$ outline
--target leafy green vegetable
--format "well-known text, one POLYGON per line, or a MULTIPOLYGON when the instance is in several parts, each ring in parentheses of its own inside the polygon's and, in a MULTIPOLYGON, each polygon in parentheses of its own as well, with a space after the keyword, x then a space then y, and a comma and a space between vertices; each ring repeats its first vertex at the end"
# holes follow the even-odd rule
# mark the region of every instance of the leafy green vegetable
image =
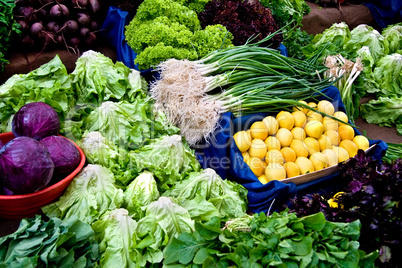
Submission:
POLYGON ((390 54, 395 53, 402 48, 402 23, 397 23, 399 24, 394 24, 390 25, 384 29, 383 29, 381 34, 385 39, 388 43, 389 52, 390 54))
POLYGON ((171 186, 184 179, 191 172, 200 170, 200 165, 196 158, 193 150, 188 146, 187 142, 183 141, 181 136, 177 135, 170 136, 165 136, 154 140, 150 143, 128 153, 131 161, 129 168, 135 170, 139 173, 145 170, 152 172, 157 179, 158 189, 163 192, 170 188, 171 186))
POLYGON ((140 219, 145 215, 145 211, 148 205, 152 202, 158 200, 160 194, 158 190, 156 181, 152 173, 148 171, 144 171, 129 184, 124 192, 124 202, 123 206, 127 209, 131 216, 136 219, 140 219))
POLYGON ((361 117, 371 124, 377 124, 381 126, 385 126, 390 127, 396 126, 399 135, 402 135, 402 97, 396 97, 392 98, 388 97, 380 97, 377 99, 373 99, 368 102, 361 105, 360 109, 361 117))
POLYGON ((19 35, 21 32, 19 23, 16 22, 14 18, 13 11, 16 5, 14 0, 2 0, 0 3, 0 41, 1 39, 0 46, 0 73, 4 70, 5 65, 9 62, 6 58, 8 50, 12 44, 13 35, 19 35))
POLYGON ((63 122, 70 110, 75 104, 75 98, 72 90, 69 76, 66 68, 57 54, 53 59, 34 70, 26 74, 15 74, 7 80, 4 84, 0 86, 0 114, 1 132, 11 131, 11 121, 14 114, 24 105, 31 102, 43 102, 54 108, 63 122))
POLYGON ((127 27, 126 25, 126 34, 129 33, 130 29, 134 29, 142 24, 142 23, 156 19, 158 17, 163 16, 168 17, 170 21, 176 22, 183 25, 192 31, 200 30, 200 23, 198 19, 197 14, 192 10, 179 1, 169 0, 144 0, 139 6, 137 10, 136 14, 133 19, 127 27))
POLYGON ((108 212, 92 225, 96 238, 99 242, 101 257, 99 263, 101 267, 139 267, 138 258, 138 253, 135 249, 136 243, 136 231, 138 223, 128 215, 128 211, 122 208, 118 208, 108 212))
POLYGON ((265 7, 270 8, 273 16, 276 22, 283 32, 283 43, 287 49, 290 56, 296 58, 301 59, 305 58, 301 48, 307 45, 311 42, 312 37, 305 31, 301 31, 302 21, 303 17, 308 14, 311 10, 304 0, 260 0, 261 4, 265 7))
MULTIPOLYGON (((212 169, 208 168, 201 171, 192 173, 184 180, 178 183, 172 188, 164 193, 163 195, 175 198, 176 202, 189 210, 190 214, 193 207, 193 205, 187 201, 195 199, 198 195, 205 200, 213 204, 218 211, 221 218, 226 219, 234 218, 243 216, 246 212, 247 208, 247 190, 241 185, 228 180, 224 180, 212 169)), ((198 207, 200 204, 193 204, 198 207)))
POLYGON ((311 43, 302 48, 304 53, 307 58, 311 58, 317 51, 323 50, 320 55, 323 57, 329 55, 341 53, 344 57, 345 56, 339 48, 343 47, 346 42, 351 38, 351 32, 347 24, 343 22, 340 23, 335 23, 330 27, 324 30, 324 32, 319 34, 315 35, 311 41, 311 43))
MULTIPOLYGON (((196 265, 213 265, 217 267, 227 267, 231 266, 240 267, 332 267, 336 266, 347 267, 362 267, 363 263, 367 267, 374 267, 374 261, 378 255, 376 251, 368 254, 359 249, 359 243, 355 242, 359 238, 361 225, 358 220, 348 223, 337 223, 327 221, 322 213, 318 213, 308 216, 299 218, 296 214, 285 211, 279 213, 275 212, 268 217, 263 213, 255 214, 251 217, 241 218, 241 226, 248 225, 248 229, 225 228, 221 230, 219 218, 214 217, 208 223, 195 223, 195 233, 182 233, 172 240, 164 252, 164 265, 182 267, 196 267, 196 265)), ((235 219, 228 225, 235 224, 237 219, 235 219)))
POLYGON ((402 55, 397 53, 392 53, 394 54, 384 56, 379 60, 376 63, 373 73, 376 82, 379 88, 380 92, 379 94, 385 97, 391 97, 395 96, 398 97, 402 97, 402 55))
POLYGON ((388 148, 387 149, 385 154, 382 158, 382 160, 386 161, 387 163, 392 164, 394 160, 395 161, 400 158, 402 158, 402 143, 399 144, 395 143, 387 143, 388 148))
POLYGON ((156 201, 152 202, 147 208, 145 217, 141 218, 138 222, 137 233, 139 241, 136 248, 147 262, 152 263, 160 263, 163 259, 163 251, 164 249, 174 237, 176 237, 181 233, 191 233, 194 229, 194 222, 191 218, 187 210, 179 205, 173 202, 171 198, 165 197, 161 197, 156 201))
POLYGON ((97 262, 100 256, 99 247, 95 239, 94 233, 90 225, 79 220, 74 216, 64 221, 58 218, 51 218, 47 220, 38 215, 33 218, 22 219, 19 226, 18 230, 11 234, 0 238, 0 267, 93 267, 97 267, 97 262))
POLYGON ((97 108, 90 113, 86 119, 84 129, 90 132, 97 131, 101 133, 106 138, 117 146, 127 149, 137 148, 142 145, 145 138, 150 138, 151 133, 150 124, 149 126, 150 120, 146 114, 149 102, 142 100, 138 100, 130 103, 126 101, 117 102, 109 101, 103 102, 100 107, 97 108))
POLYGON ((42 211, 49 217, 57 217, 63 219, 68 219, 76 215, 81 221, 91 224, 108 211, 121 207, 124 195, 122 190, 115 187, 113 173, 108 169, 99 165, 88 164, 73 180, 59 200, 46 206, 42 207, 42 211))
POLYGON ((360 24, 351 31, 350 30, 351 38, 345 42, 343 49, 348 52, 351 57, 354 58, 354 53, 360 49, 361 47, 366 46, 370 48, 370 51, 375 61, 378 61, 380 58, 389 53, 388 47, 388 43, 382 35, 376 30, 372 27, 365 24, 360 24))
POLYGON ((135 16, 125 28, 125 37, 129 45, 137 54, 135 61, 141 70, 147 69, 151 67, 155 67, 161 62, 171 58, 180 59, 196 60, 219 48, 233 45, 231 41, 234 37, 221 25, 212 26, 202 31, 196 12, 187 7, 187 3, 190 7, 193 3, 198 8, 205 5, 206 1, 179 1, 145 0, 140 5, 135 16))

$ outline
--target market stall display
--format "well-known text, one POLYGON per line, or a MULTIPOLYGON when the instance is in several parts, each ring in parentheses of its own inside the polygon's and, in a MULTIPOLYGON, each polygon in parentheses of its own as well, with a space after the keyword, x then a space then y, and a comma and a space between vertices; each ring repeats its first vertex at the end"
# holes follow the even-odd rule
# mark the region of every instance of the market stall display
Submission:
MULTIPOLYGON (((58 169, 65 173, 63 142, 73 141, 82 154, 80 171, 68 182, 55 200, 42 205, 36 216, 23 219, 16 232, 8 231, 0 239, 0 266, 38 266, 73 265, 85 267, 154 267, 216 265, 224 267, 271 266, 316 266, 381 267, 395 263, 400 239, 389 241, 389 232, 377 232, 378 228, 392 229, 400 220, 399 145, 365 137, 344 104, 342 89, 353 97, 357 79, 363 72, 352 72, 350 77, 331 77, 322 60, 329 45, 313 49, 302 40, 303 32, 291 30, 298 26, 307 6, 303 1, 287 1, 285 6, 276 6, 274 1, 261 1, 262 6, 272 4, 272 16, 290 22, 279 33, 274 30, 257 42, 258 34, 237 45, 231 43, 236 32, 228 26, 216 25, 201 29, 198 17, 209 4, 216 5, 221 1, 168 1, 146 0, 133 3, 139 8, 129 14, 110 5, 102 31, 116 54, 112 57, 90 48, 70 60, 74 65, 65 65, 63 57, 55 55, 36 68, 9 76, 0 87, 0 130, 4 133, 12 131, 17 136, 29 134, 34 143, 41 142, 53 164, 53 174, 58 169), (54 127, 57 132, 45 137, 37 131, 35 122, 23 119, 24 113, 18 113, 31 105, 49 106, 60 120, 54 127), (292 36, 298 36, 288 52, 285 46, 267 47, 267 43, 281 34, 288 43, 292 36), (176 52, 183 48, 191 52, 197 51, 195 58, 159 57, 167 51, 176 52), (150 58, 135 65, 139 50, 155 49, 150 58), (155 30, 169 44, 157 45, 148 25, 159 25, 155 30), (156 49, 178 41, 179 46, 164 51, 156 49), (195 36, 207 38, 197 46, 195 36), (367 212, 375 218, 355 215, 367 212), (310 53, 308 60, 303 59, 305 52, 310 53), (180 46, 190 40, 192 46, 180 46), (128 44, 136 46, 135 52, 128 44)), ((397 31, 392 30, 387 45, 398 53, 397 31)), ((257 2, 222 1, 234 8, 255 6, 257 2)), ((386 89, 386 84, 379 83, 391 97, 399 88, 386 89)), ((0 186, 8 190, 4 174, 0 173, 0 186)), ((356 50, 357 41, 348 44, 351 53, 356 50)), ((4 139, 0 155, 11 143, 4 139)), ((8 197, 18 197, 7 190, 8 197)), ((254 22, 264 19, 256 15, 254 22)), ((381 67, 382 73, 390 67, 381 67)))

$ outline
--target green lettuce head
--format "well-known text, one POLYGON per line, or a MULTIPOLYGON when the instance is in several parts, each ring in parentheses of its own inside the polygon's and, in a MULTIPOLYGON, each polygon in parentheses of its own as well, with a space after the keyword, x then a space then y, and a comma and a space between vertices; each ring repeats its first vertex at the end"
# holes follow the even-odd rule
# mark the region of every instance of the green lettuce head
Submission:
POLYGON ((148 205, 152 202, 158 200, 160 194, 158 190, 156 181, 152 173, 148 171, 144 171, 129 184, 124 192, 124 207, 129 211, 130 215, 137 219, 141 218, 145 215, 145 211, 148 205))
POLYGON ((400 24, 396 24, 390 25, 382 31, 382 36, 387 40, 390 54, 395 53, 399 50, 402 49, 402 23, 398 23, 400 24))
POLYGON ((356 51, 357 51, 364 46, 368 46, 373 57, 376 62, 382 57, 388 53, 388 43, 384 37, 376 30, 372 27, 365 24, 360 24, 351 31, 351 37, 344 45, 343 49, 353 58, 356 56, 356 51))
POLYGON ((114 184, 114 175, 110 170, 100 165, 88 164, 73 180, 59 200, 49 205, 42 207, 42 210, 45 215, 49 217, 57 217, 63 219, 67 219, 74 216, 77 216, 79 220, 91 224, 106 212, 122 206, 124 194, 122 190, 117 188, 114 184))
POLYGON ((224 180, 212 169, 208 168, 198 172, 194 172, 190 174, 188 178, 178 183, 172 188, 164 193, 164 196, 169 196, 175 198, 179 204, 183 205, 189 212, 198 211, 200 204, 189 202, 199 196, 213 205, 219 213, 219 217, 226 219, 240 217, 246 213, 247 207, 247 190, 240 184, 228 180, 224 180))
POLYGON ((397 53, 393 53, 393 54, 382 57, 376 64, 376 66, 373 72, 373 75, 376 81, 379 86, 380 91, 380 95, 387 97, 397 96, 398 97, 402 97, 402 55, 397 53))
POLYGON ((197 171, 201 169, 200 165, 195 156, 194 152, 182 138, 180 135, 173 135, 169 136, 165 136, 154 140, 150 143, 136 150, 129 151, 129 155, 131 162, 129 168, 135 170, 139 173, 145 170, 152 172, 156 178, 159 190, 164 191, 168 189, 173 185, 187 177, 190 172, 197 171))
POLYGON ((140 267, 139 259, 141 259, 138 252, 135 248, 137 239, 136 232, 138 223, 127 214, 129 214, 127 210, 122 208, 118 208, 108 212, 92 225, 92 229, 94 230, 96 239, 98 240, 101 254, 100 265, 102 267, 140 267))
POLYGON ((191 218, 189 212, 184 208, 174 202, 171 198, 165 197, 161 197, 156 201, 152 202, 147 208, 145 217, 141 218, 138 222, 137 233, 138 237, 137 250, 141 251, 141 256, 143 256, 144 261, 150 263, 161 263, 163 259, 163 251, 173 237, 177 237, 181 233, 194 231, 194 222, 191 218))

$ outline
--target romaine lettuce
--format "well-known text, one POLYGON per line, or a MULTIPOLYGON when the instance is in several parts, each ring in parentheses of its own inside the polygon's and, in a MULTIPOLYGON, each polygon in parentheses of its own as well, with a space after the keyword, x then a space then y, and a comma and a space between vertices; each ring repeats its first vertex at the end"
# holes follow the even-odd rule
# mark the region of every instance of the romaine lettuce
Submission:
POLYGON ((157 181, 159 191, 164 191, 168 189, 177 182, 183 180, 191 172, 200 170, 200 165, 195 156, 194 152, 180 135, 173 135, 171 136, 165 136, 154 140, 148 144, 135 150, 129 151, 130 163, 129 169, 137 170, 138 174, 144 170, 147 170, 153 173, 157 181))
POLYGON ((402 96, 402 55, 397 53, 392 53, 394 54, 384 56, 376 63, 376 67, 374 68, 373 75, 377 84, 378 84, 380 92, 380 96, 389 97, 395 96, 400 97, 402 96))
POLYGON ((382 36, 387 40, 390 54, 395 53, 402 48, 402 23, 398 23, 400 24, 393 24, 382 30, 382 36))
POLYGON ((213 204, 218 211, 221 218, 226 219, 240 217, 246 214, 247 206, 247 190, 242 186, 234 182, 228 180, 224 180, 212 169, 208 168, 198 172, 190 173, 189 177, 182 181, 177 183, 174 187, 164 193, 163 195, 175 198, 177 203, 182 205, 190 211, 193 209, 188 201, 194 199, 198 196, 201 196, 205 200, 213 204))
POLYGON ((108 212, 92 225, 92 227, 95 232, 95 236, 99 243, 101 255, 100 264, 101 267, 112 267, 129 268, 140 267, 138 262, 139 254, 135 249, 137 237, 136 236, 136 231, 138 223, 129 216, 127 209, 119 208, 108 212))
POLYGON ((148 205, 152 202, 158 200, 160 194, 157 188, 157 184, 155 179, 152 173, 148 171, 144 171, 129 184, 124 192, 124 202, 123 206, 128 210, 131 216, 137 219, 141 218, 145 215, 145 211, 148 205))
POLYGON ((115 187, 113 173, 108 169, 100 165, 89 164, 81 170, 81 171, 73 180, 59 200, 46 206, 42 207, 42 211, 49 217, 57 217, 61 219, 66 219, 76 216, 82 221, 91 224, 106 212, 120 207, 123 202, 123 191, 115 187))
POLYGON ((143 261, 150 263, 160 263, 163 259, 163 250, 169 243, 173 237, 177 237, 180 233, 187 232, 192 232, 194 229, 194 222, 191 218, 189 212, 184 208, 174 202, 171 198, 165 197, 161 197, 156 201, 152 202, 147 208, 145 217, 141 218, 138 223, 137 231, 138 241, 136 248, 137 250, 141 251, 141 256, 143 256, 143 261))

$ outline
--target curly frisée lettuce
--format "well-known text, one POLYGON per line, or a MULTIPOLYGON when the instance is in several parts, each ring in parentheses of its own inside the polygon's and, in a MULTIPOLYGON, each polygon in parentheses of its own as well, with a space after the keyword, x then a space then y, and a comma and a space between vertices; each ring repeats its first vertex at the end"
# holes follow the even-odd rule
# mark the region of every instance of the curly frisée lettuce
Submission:
POLYGON ((168 189, 177 182, 183 180, 191 172, 200 170, 200 165, 195 156, 194 152, 185 141, 183 141, 181 135, 174 135, 170 136, 166 136, 153 140, 151 143, 137 149, 129 152, 130 162, 130 166, 128 167, 139 173, 145 170, 152 172, 156 178, 159 190, 164 191, 168 189))
POLYGON ((93 231, 94 229, 96 239, 99 241, 99 245, 101 256, 99 263, 101 267, 138 267, 137 264, 138 253, 135 249, 136 241, 136 231, 138 223, 128 215, 128 211, 123 208, 118 208, 106 213, 97 221, 92 226, 93 231))
POLYGON ((42 210, 45 215, 49 217, 57 217, 61 219, 67 219, 76 216, 82 221, 91 224, 106 212, 122 206, 124 194, 122 190, 117 188, 114 184, 114 175, 110 170, 100 165, 88 164, 73 180, 59 200, 49 205, 42 207, 42 210))
POLYGON ((129 184, 124 192, 124 201, 123 205, 129 212, 132 217, 137 219, 141 218, 145 215, 145 211, 148 205, 152 202, 157 200, 160 196, 156 181, 152 173, 148 171, 144 171, 129 184))
POLYGON ((187 201, 193 200, 198 196, 200 196, 205 200, 212 204, 218 210, 220 218, 233 218, 240 217, 246 214, 247 206, 247 190, 240 184, 228 180, 224 180, 212 169, 208 168, 198 172, 190 173, 189 177, 178 183, 173 187, 162 195, 174 198, 176 202, 189 210, 190 214, 193 210, 192 203, 187 201))

